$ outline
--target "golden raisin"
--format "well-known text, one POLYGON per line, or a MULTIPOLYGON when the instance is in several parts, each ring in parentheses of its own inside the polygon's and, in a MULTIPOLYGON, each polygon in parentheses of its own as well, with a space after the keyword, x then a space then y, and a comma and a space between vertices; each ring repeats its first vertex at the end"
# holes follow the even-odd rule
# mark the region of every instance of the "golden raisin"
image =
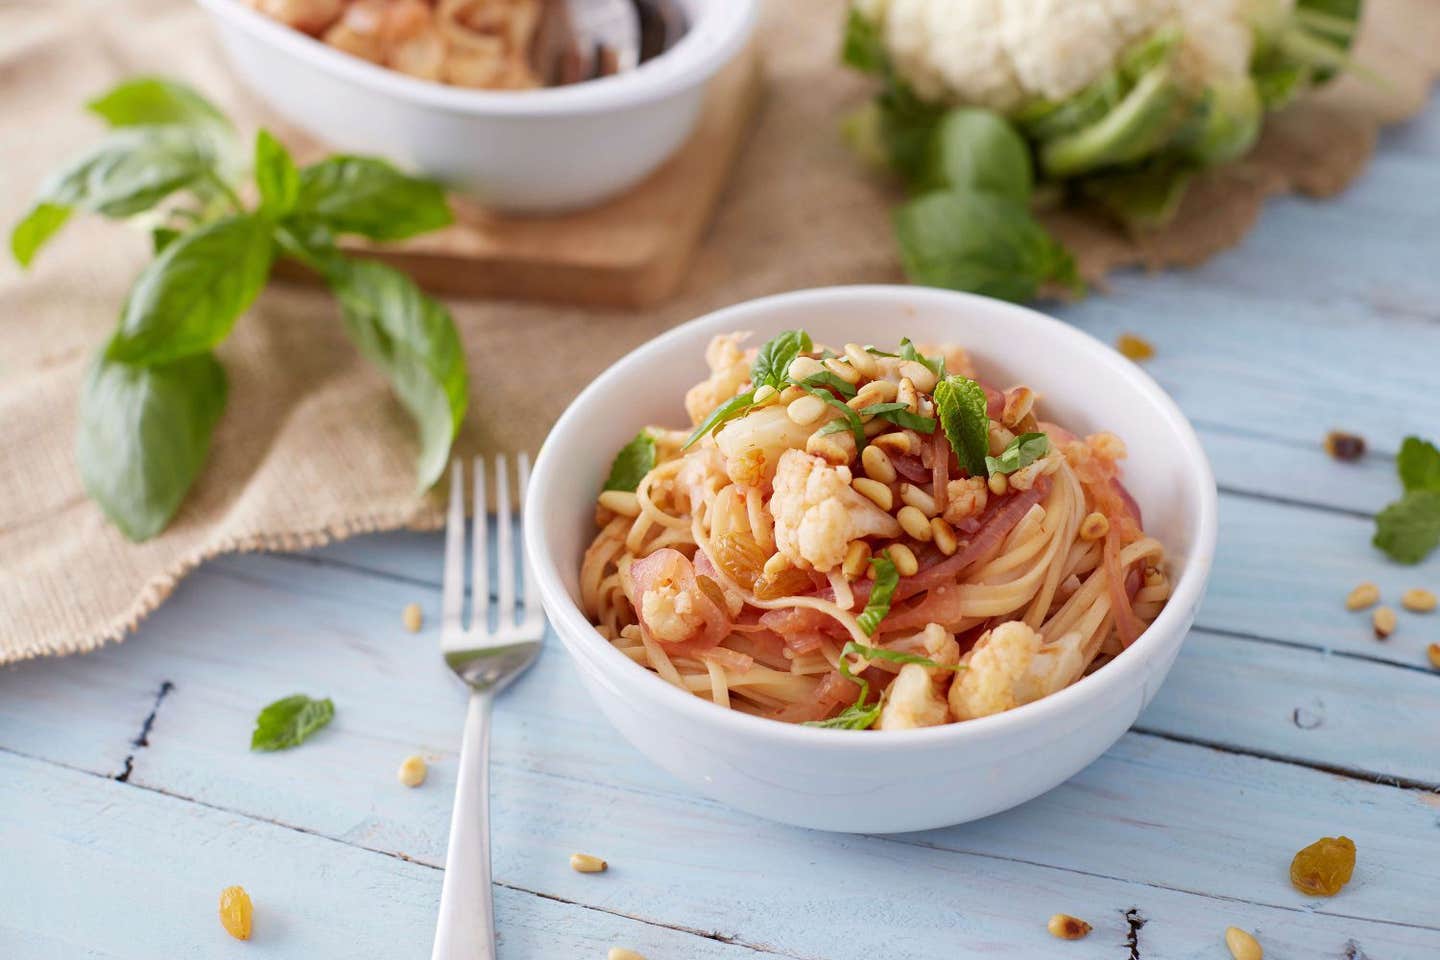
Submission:
POLYGON ((231 936, 240 940, 247 940, 251 937, 253 918, 253 905, 248 893, 241 886, 233 886, 222 889, 219 902, 219 915, 222 925, 231 936))
POLYGON ((1155 355, 1155 350, 1152 344, 1140 337, 1130 333, 1126 333, 1119 336, 1116 343, 1117 348, 1120 353, 1135 362, 1139 362, 1149 359, 1155 355))
POLYGON ((1058 938, 1070 940, 1083 938, 1091 932, 1092 926, 1088 923, 1073 916, 1057 913, 1050 918, 1047 928, 1052 935, 1058 938))
POLYGON ((765 573, 755 581, 753 591, 757 598, 763 600, 773 600, 788 596, 805 593, 814 590, 814 584, 809 574, 794 567, 786 567, 773 576, 765 573))
POLYGON ((748 533, 726 533, 715 538, 712 542, 715 555, 713 559, 715 564, 738 585, 745 589, 752 589, 757 578, 761 576, 766 560, 765 552, 748 533))
POLYGON ((1334 896, 1350 880, 1355 866, 1356 850, 1354 843, 1347 837, 1324 837, 1299 851, 1292 861, 1290 873, 1291 882, 1300 892, 1313 896, 1334 896))

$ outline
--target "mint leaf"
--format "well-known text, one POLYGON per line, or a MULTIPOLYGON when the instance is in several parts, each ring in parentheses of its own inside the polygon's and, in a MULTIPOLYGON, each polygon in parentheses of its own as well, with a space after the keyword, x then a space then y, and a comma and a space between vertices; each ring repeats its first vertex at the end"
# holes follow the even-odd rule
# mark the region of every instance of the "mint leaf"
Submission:
POLYGON ((425 295, 405 274, 372 260, 348 260, 329 250, 318 254, 328 265, 325 276, 341 305, 346 328, 363 354, 387 375, 397 396, 416 424, 421 438, 417 467, 417 484, 422 491, 435 483, 446 468, 453 442, 464 417, 468 399, 468 381, 462 344, 446 307, 425 295))
POLYGON ((932 434, 937 427, 934 419, 910 412, 906 404, 895 402, 870 405, 859 411, 862 416, 877 416, 904 428, 912 429, 923 435, 932 434))
POLYGON ((1376 531, 1372 543, 1396 561, 1408 564, 1417 564, 1426 558, 1440 543, 1440 490, 1416 490, 1406 494, 1399 500, 1386 507, 1376 518, 1376 531))
POLYGON ((857 412, 843 401, 837 398, 827 390, 819 387, 800 385, 806 392, 824 402, 841 413, 844 423, 849 427, 855 440, 857 451, 863 449, 866 441, 863 422, 857 412))
POLYGON ((265 707, 257 717, 251 743, 252 751, 272 751, 288 749, 300 744, 331 721, 334 715, 334 704, 329 698, 315 699, 303 694, 297 694, 276 701, 265 707))
POLYGON ((299 197, 299 171, 287 149, 267 131, 262 128, 257 134, 255 149, 255 177, 261 200, 262 209, 273 217, 282 217, 292 211, 299 197))
POLYGON ((383 160, 376 158, 344 155, 331 157, 302 169, 295 209, 297 217, 318 222, 338 234, 356 234, 380 241, 400 240, 443 227, 454 221, 442 187, 430 181, 409 176, 383 160))
POLYGON ((745 414, 754 404, 754 391, 753 389, 728 400, 714 410, 692 433, 681 447, 682 452, 688 449, 701 439, 724 424, 745 414))
MULTIPOLYGON (((898 570, 885 551, 879 555, 871 558, 870 563, 877 574, 867 603, 861 614, 857 617, 857 621, 863 632, 868 636, 874 635, 880 623, 890 611, 891 599, 899 581, 898 570)), ((846 651, 850 650, 851 645, 847 644, 846 651)))
POLYGON ((986 457, 985 462, 990 474, 1008 474, 1030 465, 1047 454, 1050 448, 1048 437, 1045 433, 1033 432, 1017 436, 1009 443, 999 457, 986 457))
POLYGON ((607 491, 613 490, 633 492, 637 489, 640 482, 654 467, 656 462, 656 441, 648 431, 642 430, 618 452, 613 461, 610 472, 603 489, 607 491))
POLYGON ((200 353, 167 363, 140 367, 107 359, 102 351, 90 368, 80 396, 77 461, 84 488, 111 521, 131 540, 143 541, 160 532, 176 512, 207 458, 213 430, 225 406, 227 388, 224 371, 211 353, 200 353))
POLYGON ((1407 492, 1430 490, 1440 490, 1440 450, 1435 445, 1416 436, 1409 436, 1404 439, 1397 458, 1397 469, 1404 488, 1407 492))
POLYGON ((989 429, 986 396, 982 387, 974 381, 958 375, 950 375, 938 383, 933 395, 940 421, 952 449, 970 477, 986 477, 989 429))
POLYGON ((226 337, 240 315, 248 308, 267 281, 274 251, 270 223, 255 215, 243 214, 227 217, 174 239, 142 272, 130 291, 117 332, 106 351, 109 359, 132 363, 161 363, 210 350, 226 337))
POLYGON ((781 390, 788 381, 788 370, 791 363, 802 353, 808 352, 814 347, 809 334, 802 330, 783 331, 761 347, 751 369, 751 383, 756 388, 767 385, 781 390))

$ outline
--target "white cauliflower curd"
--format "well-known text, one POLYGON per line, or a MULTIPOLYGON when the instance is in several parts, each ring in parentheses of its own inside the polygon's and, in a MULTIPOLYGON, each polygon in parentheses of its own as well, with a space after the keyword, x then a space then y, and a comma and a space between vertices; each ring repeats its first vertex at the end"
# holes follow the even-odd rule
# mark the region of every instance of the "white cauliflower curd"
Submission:
POLYGON ((841 564, 849 542, 867 536, 894 538, 902 533, 896 518, 853 489, 850 468, 829 466, 823 459, 791 448, 781 455, 774 478, 774 490, 770 505, 774 520, 774 536, 777 550, 797 568, 828 572, 841 564))
POLYGON ((914 663, 903 665, 887 691, 877 727, 881 729, 911 729, 948 723, 951 718, 945 692, 954 675, 953 668, 959 661, 959 646, 953 635, 938 624, 931 623, 920 633, 889 648, 908 651, 912 648, 940 666, 930 667, 914 663))
POLYGON ((656 640, 663 643, 673 643, 683 641, 694 635, 704 624, 704 617, 696 608, 693 596, 673 582, 662 582, 643 592, 641 596, 641 615, 656 640))
POLYGON ((705 351, 705 360, 711 372, 708 378, 689 389, 685 397, 685 408, 693 424, 697 425, 717 408, 738 394, 742 386, 749 381, 751 356, 740 348, 740 343, 749 336, 748 331, 714 336, 705 351))
POLYGON ((1010 621, 1001 624, 981 637, 960 662, 964 667, 950 687, 948 697, 949 709, 957 721, 995 714, 1032 702, 1059 690, 1078 679, 1085 666, 1080 633, 1068 634, 1049 644, 1044 644, 1042 636, 1022 621, 1010 621))

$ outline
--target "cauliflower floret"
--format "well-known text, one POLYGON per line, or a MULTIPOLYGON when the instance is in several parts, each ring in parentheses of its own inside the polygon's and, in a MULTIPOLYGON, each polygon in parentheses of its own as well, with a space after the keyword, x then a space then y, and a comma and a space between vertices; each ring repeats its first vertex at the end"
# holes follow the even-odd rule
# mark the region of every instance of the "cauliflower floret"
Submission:
POLYGON ((966 667, 951 685, 948 698, 950 710, 958 721, 999 713, 1044 697, 1074 682, 1085 668, 1081 633, 1067 634, 1051 644, 1044 644, 1041 635, 1020 620, 1001 624, 980 638, 973 649, 960 660, 966 667))
POLYGON ((1223 0, 1217 3, 1179 5, 1184 36, 1176 60, 1177 70, 1182 81, 1192 89, 1201 90, 1212 84, 1247 77, 1254 47, 1256 26, 1248 19, 1245 0, 1223 0))
POLYGON ((1026 98, 997 26, 1004 18, 1012 0, 891 0, 885 12, 884 30, 886 46, 897 69, 918 95, 927 100, 955 100, 1008 113, 1026 98))
POLYGON ((1022 88, 1030 95, 1052 100, 1065 100, 1108 72, 1125 49, 1137 39, 1151 32, 1173 14, 1173 0, 1111 0, 1105 3, 1078 3, 1073 0, 1023 0, 1005 4, 1000 29, 1003 44, 1022 88))
POLYGON ((774 492, 770 502, 777 549, 798 568, 827 572, 841 564, 848 544, 855 539, 868 536, 891 538, 900 536, 901 528, 895 519, 851 487, 851 474, 848 467, 832 467, 820 458, 792 448, 781 455, 774 479, 774 492))
POLYGON ((655 639, 662 643, 673 643, 688 639, 704 626, 704 616, 696 609, 693 596, 673 582, 666 579, 642 594, 640 614, 655 639))
POLYGON ((877 725, 880 730, 907 729, 939 725, 947 722, 949 715, 946 701, 936 690, 927 668, 919 664, 905 664, 889 688, 877 725))
POLYGON ((705 359, 712 373, 707 379, 690 388, 685 397, 686 410, 694 425, 698 425, 714 410, 741 392, 740 388, 749 381, 750 373, 746 355, 739 345, 749 335, 746 331, 714 336, 706 350, 705 359))
POLYGON ((715 436, 716 442, 725 459, 725 471, 733 482, 741 485, 759 487, 774 477, 781 457, 787 450, 804 447, 809 436, 816 429, 815 425, 802 426, 792 422, 783 404, 773 404, 754 411, 724 426, 715 436))

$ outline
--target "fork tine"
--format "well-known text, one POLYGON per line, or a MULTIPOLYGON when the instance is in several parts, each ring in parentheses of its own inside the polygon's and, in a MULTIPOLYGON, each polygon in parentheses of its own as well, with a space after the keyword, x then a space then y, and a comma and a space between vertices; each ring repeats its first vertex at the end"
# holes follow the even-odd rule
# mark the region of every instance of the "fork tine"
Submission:
POLYGON ((510 488, 507 459, 502 453, 496 456, 496 494, 497 542, 496 563, 498 575, 497 608, 497 630, 503 630, 514 625, 515 603, 515 558, 512 545, 512 530, 513 520, 510 503, 510 488))
POLYGON ((461 629, 461 617, 463 601, 465 523, 463 493, 463 465, 458 459, 453 462, 450 489, 450 499, 447 514, 442 605, 442 634, 458 633, 461 629))
POLYGON ((471 631, 488 631, 489 585, 488 560, 488 509, 486 493, 486 476, 485 463, 483 457, 476 457, 472 463, 474 475, 473 490, 473 521, 471 599, 472 603, 471 631))
MULTIPOLYGON (((523 602, 525 611, 524 624, 531 625, 540 618, 542 609, 541 602, 537 593, 529 560, 522 543, 520 563, 523 589, 523 602)), ((519 488, 517 497, 518 513, 523 530, 524 518, 527 507, 528 487, 530 472, 530 463, 528 453, 522 451, 517 458, 519 488)))

